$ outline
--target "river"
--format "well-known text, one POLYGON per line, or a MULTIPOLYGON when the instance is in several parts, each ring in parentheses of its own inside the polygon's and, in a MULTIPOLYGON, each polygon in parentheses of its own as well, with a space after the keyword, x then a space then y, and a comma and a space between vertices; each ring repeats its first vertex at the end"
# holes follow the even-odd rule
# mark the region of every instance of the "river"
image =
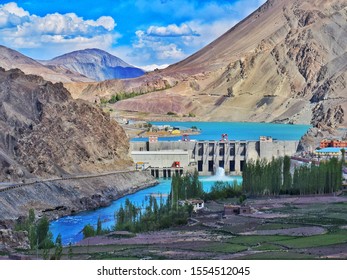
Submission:
MULTIPOLYGON (((140 206, 147 201, 149 196, 153 195, 159 199, 161 195, 164 201, 165 200, 170 191, 171 185, 171 179, 161 179, 160 184, 137 192, 133 194, 127 195, 113 202, 110 206, 97 209, 97 210, 83 212, 73 215, 61 218, 50 223, 50 230, 53 234, 54 240, 59 233, 62 235, 62 239, 64 246, 70 243, 75 243, 83 239, 83 235, 81 231, 85 225, 90 224, 96 228, 96 224, 99 217, 101 218, 103 228, 112 228, 115 224, 114 214, 127 199, 140 206)), ((212 176, 202 176, 199 178, 203 185, 204 190, 208 192, 215 181, 227 181, 232 182, 236 179, 239 183, 243 180, 241 176, 225 176, 224 171, 220 168, 216 175, 212 176)))

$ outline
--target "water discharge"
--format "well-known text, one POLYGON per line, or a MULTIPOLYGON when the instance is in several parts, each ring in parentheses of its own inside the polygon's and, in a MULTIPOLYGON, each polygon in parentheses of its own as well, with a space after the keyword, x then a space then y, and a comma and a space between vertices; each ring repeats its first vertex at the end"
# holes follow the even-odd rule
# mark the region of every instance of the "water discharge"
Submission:
POLYGON ((232 181, 236 179, 235 177, 226 176, 224 168, 220 167, 219 166, 216 170, 215 175, 207 177, 203 177, 201 180, 202 182, 206 182, 210 181, 214 182, 219 181, 232 181))

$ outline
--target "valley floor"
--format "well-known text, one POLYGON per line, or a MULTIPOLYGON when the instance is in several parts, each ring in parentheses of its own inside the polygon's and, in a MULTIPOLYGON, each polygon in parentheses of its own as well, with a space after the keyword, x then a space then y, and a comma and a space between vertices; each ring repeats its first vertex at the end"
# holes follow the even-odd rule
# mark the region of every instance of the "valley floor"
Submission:
POLYGON ((207 202, 204 211, 195 214, 188 225, 155 232, 132 234, 121 232, 113 232, 107 235, 84 239, 78 244, 64 250, 62 259, 85 259, 328 259, 347 259, 347 195, 333 196, 273 197, 248 199, 247 203, 256 211, 252 214, 246 215, 236 215, 223 217, 223 208, 225 203, 233 203, 233 200, 213 202, 207 202))

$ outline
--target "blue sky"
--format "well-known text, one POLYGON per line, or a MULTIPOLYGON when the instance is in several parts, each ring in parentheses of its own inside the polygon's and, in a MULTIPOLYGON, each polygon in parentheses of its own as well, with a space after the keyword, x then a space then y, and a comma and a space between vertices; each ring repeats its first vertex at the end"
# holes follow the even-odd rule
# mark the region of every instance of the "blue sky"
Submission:
POLYGON ((49 59, 59 55, 79 49, 94 48, 99 48, 107 51, 134 65, 149 69, 174 63, 189 56, 217 38, 265 2, 265 0, 169 0, 126 0, 122 1, 114 0, 30 0, 8 1, 0 0, 0 44, 19 51, 35 59, 49 59))

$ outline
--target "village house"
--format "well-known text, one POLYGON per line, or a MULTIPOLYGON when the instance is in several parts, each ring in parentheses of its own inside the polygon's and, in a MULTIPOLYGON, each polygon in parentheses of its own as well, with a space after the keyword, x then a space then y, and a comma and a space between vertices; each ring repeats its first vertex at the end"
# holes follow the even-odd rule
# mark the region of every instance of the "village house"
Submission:
POLYGON ((234 205, 228 204, 230 205, 224 205, 224 216, 236 215, 243 214, 251 214, 251 210, 250 206, 242 205, 243 206, 238 205, 234 205))
POLYGON ((185 204, 192 205, 193 205, 194 209, 193 207, 193 212, 195 212, 195 213, 199 210, 203 209, 204 207, 204 202, 203 200, 195 199, 192 199, 188 200, 181 200, 177 203, 179 203, 179 205, 184 206, 185 204))

